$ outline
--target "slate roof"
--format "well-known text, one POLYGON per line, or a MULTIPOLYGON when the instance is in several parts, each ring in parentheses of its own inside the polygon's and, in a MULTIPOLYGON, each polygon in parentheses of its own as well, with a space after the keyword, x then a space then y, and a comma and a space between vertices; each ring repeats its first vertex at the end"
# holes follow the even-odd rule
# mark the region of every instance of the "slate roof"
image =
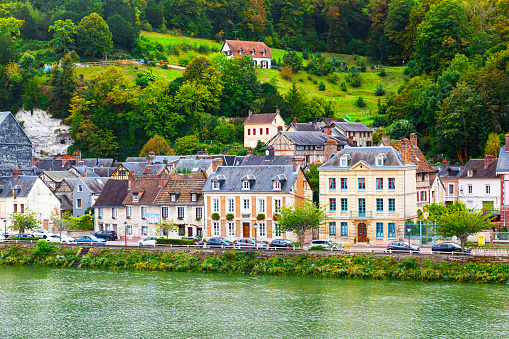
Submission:
MULTIPOLYGON (((152 159, 151 163, 153 164, 160 163, 158 164, 163 164, 165 159, 169 165, 171 163, 178 162, 181 158, 182 156, 169 155, 165 155, 163 156, 154 156, 152 159)), ((147 163, 147 159, 145 159, 145 163, 147 163)))
POLYGON ((118 167, 94 167, 93 170, 99 177, 110 177, 117 168, 118 167))
POLYGON ((333 125, 342 130, 348 132, 373 132, 369 127, 364 124, 360 122, 334 122, 333 125))
POLYGON ((134 174, 138 175, 143 173, 143 170, 146 163, 132 162, 125 162, 121 164, 126 168, 129 173, 131 173, 132 170, 134 173, 134 174))
MULTIPOLYGON (((429 163, 422 152, 418 146, 413 144, 412 140, 409 140, 410 145, 409 152, 409 158, 411 162, 415 164, 419 167, 417 171, 418 173, 427 172, 436 172, 429 163)), ((396 141, 390 140, 390 146, 395 148, 397 151, 401 152, 401 140, 394 140, 396 141)), ((381 144, 386 146, 382 139, 381 144)))
POLYGON ((273 157, 267 156, 245 156, 240 164, 242 166, 268 165, 291 165, 293 166, 292 162, 293 156, 271 156, 273 157))
POLYGON ((128 157, 126 160, 126 162, 142 162, 146 163, 148 162, 148 158, 146 157, 128 157))
POLYGON ((66 211, 72 211, 73 209, 73 204, 72 200, 69 196, 68 194, 57 195, 61 203, 61 207, 60 205, 61 210, 66 211))
POLYGON ((107 181, 109 181, 109 178, 101 178, 99 177, 95 178, 85 177, 81 177, 77 179, 79 180, 85 185, 86 185, 89 190, 92 194, 96 193, 100 193, 102 190, 107 181))
POLYGON ((495 172, 497 167, 498 159, 495 158, 491 164, 486 168, 484 168, 484 159, 470 159, 465 166, 464 170, 458 178, 464 178, 483 179, 498 178, 499 175, 495 172), (470 177, 468 177, 468 173, 469 169, 473 171, 473 175, 470 177))
POLYGON ((285 166, 273 165, 275 166, 268 166, 260 165, 258 166, 238 166, 228 167, 220 166, 214 173, 210 175, 203 189, 203 192, 241 192, 245 193, 268 192, 280 192, 289 193, 298 173, 293 173, 293 166, 289 165, 285 166), (281 182, 281 190, 275 191, 273 189, 272 177, 282 174, 286 176, 287 180, 281 182), (249 176, 254 176, 255 180, 251 182, 251 186, 249 191, 242 190, 242 178, 249 176), (225 180, 220 181, 220 190, 212 190, 212 181, 216 181, 218 176, 224 176, 225 180))
POLYGON ((93 169, 87 166, 83 165, 73 165, 72 168, 73 168, 82 176, 84 176, 85 174, 85 170, 86 168, 86 177, 99 177, 99 175, 95 173, 94 173, 93 169))
POLYGON ((47 176, 53 181, 57 183, 61 183, 64 179, 69 178, 77 178, 77 176, 75 173, 67 171, 46 171, 42 172, 47 176))
POLYGON ((375 157, 381 153, 386 155, 386 160, 383 167, 418 167, 412 163, 406 164, 401 158, 401 154, 392 147, 382 146, 376 146, 374 147, 346 147, 342 150, 333 156, 321 166, 318 170, 325 168, 331 168, 340 167, 340 159, 342 155, 348 154, 351 158, 350 167, 362 161, 371 167, 375 167, 375 157))
POLYGON ((325 125, 329 126, 334 122, 346 122, 348 121, 342 118, 322 118, 318 121, 321 123, 325 125))
POLYGON ((241 57, 245 55, 252 57, 267 58, 271 58, 272 56, 271 50, 265 43, 261 42, 248 41, 232 40, 225 40, 224 44, 228 45, 233 55, 237 57, 241 57), (243 51, 242 55, 239 54, 241 47, 243 51), (253 56, 251 52, 254 48, 255 52, 253 56), (265 50, 266 52, 265 56, 261 53, 265 50))
POLYGON ((131 204, 142 205, 153 204, 159 193, 161 188, 165 186, 168 179, 163 176, 153 175, 145 175, 141 176, 138 176, 132 185, 132 188, 126 196, 123 202, 124 205, 131 204), (132 202, 132 193, 139 193, 140 197, 138 202, 132 202))
POLYGON ((271 124, 278 115, 278 113, 265 113, 263 114, 253 114, 246 119, 243 124, 245 125, 252 124, 271 124))
POLYGON ((346 143, 342 140, 331 135, 328 135, 322 132, 317 131, 313 132, 295 132, 281 131, 264 144, 267 145, 275 138, 280 134, 281 134, 289 139, 297 145, 323 145, 328 140, 336 140, 338 145, 345 145, 346 143))
POLYGON ((499 174, 505 173, 509 173, 509 152, 505 152, 505 145, 501 147, 498 157, 498 161, 496 171, 499 174))
POLYGON ((164 164, 151 164, 145 166, 143 171, 144 173, 158 174, 156 175, 160 174, 165 171, 166 167, 166 165, 164 164), (148 171, 150 172, 147 172, 148 171))
POLYGON ((203 205, 204 201, 203 196, 201 192, 207 180, 204 172, 196 174, 174 174, 170 175, 168 181, 155 200, 155 204, 168 205, 203 205), (193 194, 198 194, 197 201, 193 202, 190 195, 193 194), (171 200, 171 194, 177 194, 177 199, 173 203, 171 200))
MULTIPOLYGON (((203 170, 207 171, 212 166, 213 160, 214 159, 200 159, 196 160, 184 159, 180 159, 174 169, 173 168, 173 172, 174 174, 177 169, 182 169, 186 168, 189 169, 190 173, 198 173, 202 171, 203 170)), ((224 161, 223 159, 223 163, 224 165, 224 161)))
MULTIPOLYGON (((77 182, 77 178, 66 178, 61 182, 59 186, 64 182, 68 185, 71 191, 75 189, 74 188, 77 182)), ((58 190, 58 187, 57 188, 58 190)))
POLYGON ((16 197, 27 197, 35 183, 39 177, 37 176, 32 176, 20 175, 16 180, 12 176, 6 177, 0 177, 0 184, 4 188, 0 190, 0 197, 4 198, 9 197, 13 197, 13 188, 19 185, 19 189, 16 189, 16 197))
POLYGON ((440 179, 446 179, 457 178, 462 174, 465 169, 465 166, 448 166, 444 169, 442 169, 439 165, 437 174, 440 179))
POLYGON ((223 166, 236 166, 240 165, 244 156, 229 155, 225 155, 219 154, 221 155, 211 155, 210 157, 211 159, 220 158, 223 160, 223 166))
POLYGON ((308 132, 317 131, 321 131, 321 130, 318 126, 314 126, 313 123, 309 122, 310 123, 293 123, 288 126, 286 130, 287 132, 290 127, 294 127, 296 131, 310 131, 308 132))
POLYGON ((62 167, 62 159, 39 159, 36 164, 35 167, 44 171, 68 171, 71 166, 72 166, 70 162, 68 160, 62 167))
POLYGON ((92 167, 112 167, 112 165, 114 161, 113 159, 89 158, 82 159, 82 160, 85 166, 92 167))
POLYGON ((123 202, 125 198, 128 193, 128 180, 115 180, 111 179, 106 182, 99 197, 93 207, 110 207, 123 206, 123 202))

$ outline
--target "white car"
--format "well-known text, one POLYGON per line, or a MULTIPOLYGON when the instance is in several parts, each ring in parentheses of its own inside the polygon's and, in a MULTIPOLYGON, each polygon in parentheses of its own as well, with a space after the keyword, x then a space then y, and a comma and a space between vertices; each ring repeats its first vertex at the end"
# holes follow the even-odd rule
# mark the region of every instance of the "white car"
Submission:
POLYGON ((65 243, 67 244, 76 243, 76 239, 68 236, 66 235, 62 235, 60 238, 60 235, 56 234, 52 234, 48 236, 47 235, 46 240, 47 242, 58 243, 65 243))
POLYGON ((156 244, 156 237, 148 237, 142 240, 138 241, 138 246, 155 246, 156 244))
POLYGON ((43 229, 37 229, 32 231, 32 236, 37 238, 44 239, 45 239, 50 236, 54 234, 52 233, 47 230, 43 229))

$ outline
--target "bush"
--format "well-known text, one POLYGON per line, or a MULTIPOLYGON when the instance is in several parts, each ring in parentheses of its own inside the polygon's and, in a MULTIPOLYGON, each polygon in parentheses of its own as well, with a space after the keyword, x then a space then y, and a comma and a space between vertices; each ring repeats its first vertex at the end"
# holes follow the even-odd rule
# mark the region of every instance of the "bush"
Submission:
POLYGON ((347 85, 345 81, 342 81, 340 87, 343 92, 347 92, 347 85))
POLYGON ((412 269, 417 268, 417 267, 419 264, 417 261, 416 257, 406 257, 401 263, 402 266, 408 269, 412 269))
POLYGON ((36 249, 33 251, 33 255, 42 255, 44 256, 52 252, 53 250, 53 246, 45 240, 41 239, 39 240, 38 240, 36 249))
POLYGON ((314 246, 308 249, 308 250, 321 251, 326 251, 327 249, 326 247, 319 245, 321 246, 314 246))
POLYGON ((183 239, 171 239, 161 238, 157 238, 156 240, 156 244, 161 244, 182 245, 194 245, 194 241, 193 240, 183 239))
MULTIPOLYGON (((41 239, 34 237, 24 237, 20 239, 22 240, 20 241, 37 241, 41 239)), ((8 240, 18 240, 18 235, 12 237, 8 240)))
POLYGON ((374 94, 377 96, 383 96, 387 93, 386 92, 382 84, 377 84, 377 86, 374 94))
POLYGON ((324 82, 322 81, 321 81, 318 87, 318 90, 321 91, 325 91, 326 87, 324 82))
POLYGON ((362 79, 361 80, 361 75, 356 71, 350 71, 348 75, 347 80, 353 88, 354 87, 361 87, 362 79))
POLYGON ((284 66, 280 68, 281 74, 283 78, 284 79, 290 81, 293 79, 293 75, 292 68, 290 67, 284 66))
POLYGON ((340 80, 340 74, 336 72, 332 72, 334 73, 330 73, 327 77, 327 80, 332 83, 335 84, 340 80))
POLYGON ((381 115, 379 115, 375 117, 372 124, 373 127, 383 127, 388 125, 388 123, 385 117, 381 115))
POLYGON ((363 108, 361 107, 365 107, 366 106, 366 102, 364 101, 363 97, 359 96, 356 102, 357 106, 363 108))
POLYGON ((308 60, 309 58, 309 52, 306 50, 305 49, 302 53, 302 56, 304 60, 308 60))
POLYGON ((387 73, 386 73, 384 68, 383 68, 379 71, 378 75, 381 77, 386 77, 387 75, 387 73))

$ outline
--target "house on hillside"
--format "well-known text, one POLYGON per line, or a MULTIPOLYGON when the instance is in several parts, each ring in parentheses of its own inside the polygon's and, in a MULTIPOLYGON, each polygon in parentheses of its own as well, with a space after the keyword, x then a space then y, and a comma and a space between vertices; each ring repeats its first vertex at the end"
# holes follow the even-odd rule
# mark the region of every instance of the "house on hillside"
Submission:
POLYGON ((498 159, 488 155, 481 159, 470 159, 465 166, 465 170, 458 178, 459 190, 458 199, 466 204, 467 208, 486 211, 488 213, 500 209, 501 201, 501 187, 500 176, 497 172, 498 159))
POLYGON ((271 68, 271 59, 272 55, 271 50, 265 43, 261 42, 246 41, 234 40, 225 40, 221 49, 221 52, 227 55, 227 58, 248 56, 252 58, 255 67, 262 68, 271 68))
POLYGON ((14 117, 11 112, 0 112, 0 176, 11 176, 14 170, 20 170, 23 175, 33 175, 33 158, 32 154, 33 150, 33 146, 32 142, 14 117))
POLYGON ((354 122, 347 122, 335 121, 330 125, 333 129, 341 134, 345 137, 351 139, 353 144, 360 147, 368 147, 373 145, 373 131, 369 127, 362 123, 358 119, 354 122))
POLYGON ((281 118, 279 109, 277 109, 275 113, 258 114, 254 114, 250 110, 248 118, 244 122, 244 147, 248 147, 252 148, 256 147, 258 141, 265 143, 280 131, 285 128, 285 121, 281 118))

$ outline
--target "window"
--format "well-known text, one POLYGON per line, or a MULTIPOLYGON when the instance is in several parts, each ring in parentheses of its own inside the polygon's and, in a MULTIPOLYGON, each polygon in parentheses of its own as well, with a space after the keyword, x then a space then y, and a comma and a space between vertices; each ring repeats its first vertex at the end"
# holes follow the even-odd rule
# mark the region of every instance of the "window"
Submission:
POLYGON ((245 179, 242 183, 242 189, 245 190, 249 190, 250 188, 250 182, 246 180, 245 179))
POLYGON ((395 238, 395 223, 388 223, 388 237, 391 238, 395 238))
POLYGON ((329 222, 329 236, 334 237, 336 237, 336 222, 329 222))
POLYGON ((376 161, 376 166, 383 166, 383 158, 377 158, 376 161))
POLYGON ((274 224, 274 228, 273 232, 274 236, 279 237, 283 236, 282 235, 282 232, 278 224, 278 223, 275 222, 274 224))
POLYGON ((142 235, 147 235, 148 233, 148 226, 142 226, 142 235))
POLYGON ((336 198, 329 198, 329 211, 336 211, 336 198))
POLYGON ((234 213, 235 211, 234 199, 227 199, 228 213, 234 213))
POLYGON ((235 227, 233 222, 228 222, 228 235, 231 236, 235 236, 235 227))
POLYGON ((253 128, 253 135, 256 135, 256 130, 257 129, 253 128))
POLYGON ((170 198, 171 202, 175 202, 176 200, 176 194, 171 194, 171 200, 170 198))
POLYGON ((279 180, 274 180, 273 183, 273 189, 276 190, 280 190, 281 188, 281 184, 279 180))
POLYGON ((281 200, 279 199, 274 199, 274 213, 280 213, 281 211, 281 200))
POLYGON ((350 156, 349 154, 344 154, 346 155, 342 155, 340 159, 340 165, 341 167, 345 167, 349 166, 351 157, 350 156))
POLYGON ((133 233, 132 225, 128 225, 127 228, 127 235, 132 235, 133 233))
POLYGON ((178 217, 179 219, 183 219, 185 215, 185 211, 184 207, 178 207, 178 217))
POLYGON ((213 236, 219 236, 220 233, 219 222, 213 222, 212 233, 213 236))
POLYGON ((78 185, 78 192, 82 192, 83 190, 83 189, 82 185, 78 185))
POLYGON ((454 184, 449 184, 449 195, 454 195, 454 184))
POLYGON ((473 175, 473 171, 472 170, 468 170, 467 172, 467 176, 470 177, 474 176, 473 175))
POLYGON ((25 212, 25 204, 20 204, 20 212, 23 213, 25 212))
POLYGON ((249 128, 247 129, 248 135, 251 135, 251 130, 249 128))
POLYGON ((383 178, 376 178, 376 189, 379 190, 383 190, 383 178))
POLYGON ((391 190, 395 190, 395 178, 388 178, 388 189, 391 190))
POLYGON ((348 223, 346 222, 341 222, 341 237, 348 237, 348 223))
POLYGON ((141 218, 144 219, 146 218, 147 211, 147 207, 141 207, 141 218))
POLYGON ((243 213, 250 213, 250 199, 243 199, 243 206, 242 204, 243 209, 243 213))
POLYGON ((196 202, 197 200, 197 194, 193 193, 192 195, 191 193, 191 200, 192 202, 196 202))
POLYGON ((395 199, 393 198, 389 198, 388 201, 388 208, 389 212, 395 212, 395 199))
POLYGON ((265 199, 258 199, 258 213, 265 213, 266 211, 266 207, 265 209, 266 204, 265 203, 265 199))
POLYGON ((365 182, 365 178, 358 178, 358 189, 360 190, 364 190, 366 187, 365 182))
MULTIPOLYGON (((131 206, 127 206, 126 209, 126 216, 130 218, 131 216, 132 218, 132 210, 131 206)), ((101 210, 100 208, 100 212, 101 214, 101 210)))
POLYGON ((197 218, 201 219, 202 217, 202 208, 196 208, 196 218, 199 219, 197 218))
POLYGON ((262 237, 266 237, 266 224, 264 222, 260 222, 259 224, 258 222, 258 236, 262 237))
MULTIPOLYGON (((99 208, 99 217, 102 218, 104 214, 104 210, 101 206, 101 208, 99 208)), ((127 207, 130 208, 130 206, 127 207)))
POLYGON ((298 150, 304 150, 304 146, 299 145, 295 148, 298 150))
POLYGON ((336 189, 336 179, 334 178, 329 178, 329 189, 336 189))
POLYGON ((263 135, 263 128, 260 128, 260 135, 263 135))
POLYGON ((376 225, 376 237, 379 238, 383 238, 383 223, 379 222, 377 222, 376 225))
POLYGON ((266 133, 268 136, 269 132, 269 128, 266 128, 266 133))
POLYGON ((213 181, 212 184, 212 189, 215 190, 219 190, 220 187, 219 182, 220 181, 213 181))
POLYGON ((341 198, 341 210, 342 212, 347 211, 348 211, 348 203, 347 198, 341 198))
POLYGON ((379 212, 383 212, 383 199, 381 198, 377 198, 376 201, 376 211, 379 212))
POLYGON ((76 202, 76 208, 80 209, 82 206, 82 199, 77 199, 76 202))
POLYGON ((215 198, 213 198, 212 201, 212 213, 219 213, 220 208, 219 205, 219 199, 215 198))
POLYGON ((112 208, 112 218, 117 218, 117 210, 116 208, 112 208))
POLYGON ((133 193, 132 198, 133 202, 138 202, 139 200, 139 193, 133 193))
POLYGON ((239 55, 242 55, 243 51, 242 47, 239 51, 239 55))
POLYGON ((341 189, 346 189, 348 188, 347 179, 348 178, 342 178, 340 179, 341 181, 341 189))
POLYGON ((468 185, 468 193, 471 194, 473 193, 473 186, 472 185, 468 185))
POLYGON ((490 194, 491 193, 491 189, 490 185, 486 185, 485 188, 485 190, 486 194, 490 194))
POLYGON ((168 217, 168 207, 162 207, 161 211, 162 217, 163 219, 167 219, 168 217))

